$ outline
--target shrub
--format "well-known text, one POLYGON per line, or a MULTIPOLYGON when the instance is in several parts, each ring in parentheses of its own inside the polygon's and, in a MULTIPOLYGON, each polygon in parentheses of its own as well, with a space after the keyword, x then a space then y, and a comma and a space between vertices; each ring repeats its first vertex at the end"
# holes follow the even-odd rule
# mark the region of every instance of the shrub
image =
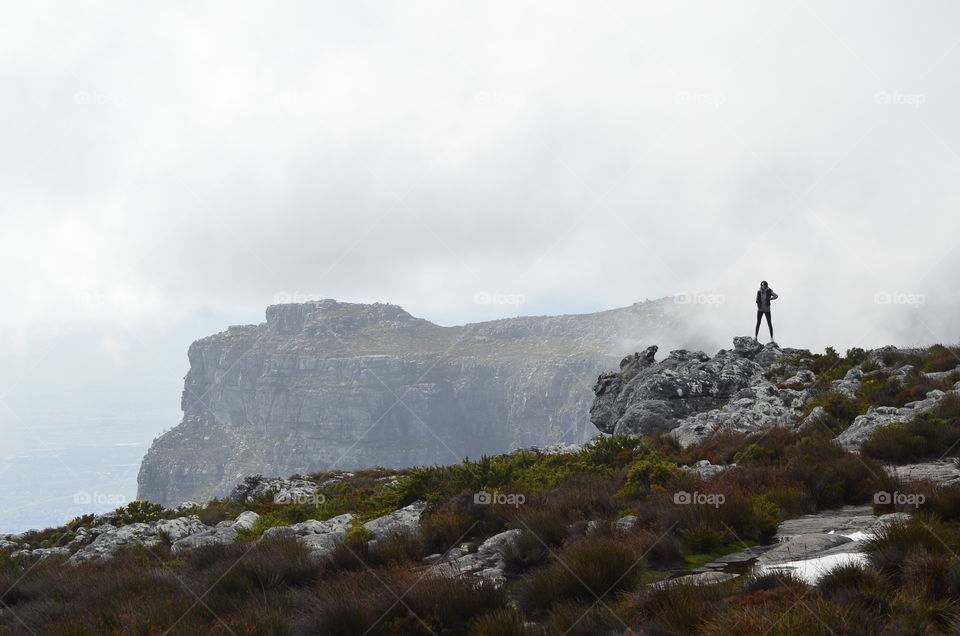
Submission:
POLYGON ((807 414, 817 406, 820 406, 837 421, 837 426, 841 429, 832 431, 836 435, 848 426, 857 416, 866 412, 868 406, 865 402, 856 401, 841 393, 835 392, 831 392, 807 402, 806 409, 807 414))
POLYGON ((469 634, 473 636, 522 636, 530 634, 525 625, 525 619, 521 613, 513 609, 506 608, 497 610, 481 616, 473 621, 469 634))
POLYGON ((939 418, 932 413, 921 413, 905 424, 896 424, 878 429, 862 444, 861 455, 898 463, 916 462, 925 459, 938 458, 951 451, 956 451, 960 445, 960 427, 955 420, 939 418))
POLYGON ((560 546, 567 537, 567 522, 557 510, 533 510, 518 517, 516 527, 522 529, 518 536, 502 547, 502 554, 508 567, 513 571, 521 571, 544 561, 550 555, 550 549, 560 546))
POLYGON ((709 620, 720 611, 719 602, 732 594, 735 588, 733 581, 712 585, 694 585, 679 583, 658 584, 625 595, 624 604, 624 612, 629 618, 630 622, 645 627, 644 633, 690 634, 699 633, 698 627, 709 620))
POLYGON ((818 508, 824 507, 828 508, 846 504, 858 504, 867 501, 873 493, 883 489, 890 478, 877 462, 865 457, 859 457, 843 449, 827 435, 812 435, 801 440, 790 449, 786 472, 789 478, 803 485, 811 495, 818 508))
POLYGON ((147 523, 162 519, 166 510, 162 505, 144 500, 136 500, 124 507, 117 508, 115 512, 117 516, 117 523, 121 525, 126 525, 134 523, 147 523))
POLYGON ((951 559, 960 545, 960 535, 955 527, 946 525, 932 518, 913 517, 905 522, 893 522, 882 527, 875 535, 864 542, 863 550, 870 563, 880 571, 894 578, 898 583, 901 579, 905 565, 913 558, 919 555, 931 555, 947 560, 951 559))
POLYGON ((638 555, 627 546, 614 539, 606 537, 587 537, 562 551, 559 555, 559 561, 544 569, 538 570, 520 582, 518 594, 521 607, 535 614, 543 615, 555 604, 565 601, 574 601, 592 603, 599 599, 604 599, 622 589, 629 588, 637 582, 642 570, 638 555))

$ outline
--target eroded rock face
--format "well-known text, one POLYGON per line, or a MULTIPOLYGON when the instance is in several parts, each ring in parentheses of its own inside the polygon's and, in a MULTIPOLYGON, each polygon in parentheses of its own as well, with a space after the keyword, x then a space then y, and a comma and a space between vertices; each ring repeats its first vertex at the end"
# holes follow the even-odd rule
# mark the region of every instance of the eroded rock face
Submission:
POLYGON ((836 438, 838 443, 849 449, 857 449, 879 429, 892 425, 904 423, 914 418, 918 414, 931 409, 947 394, 943 391, 933 390, 928 393, 924 399, 908 403, 900 408, 891 406, 871 407, 866 413, 855 418, 852 424, 836 438))
POLYGON ((594 435, 587 416, 592 398, 589 386, 600 371, 614 365, 624 347, 682 338, 697 346, 697 317, 668 298, 595 314, 514 318, 445 328, 413 316, 395 305, 341 303, 331 300, 268 307, 265 324, 234 327, 196 342, 189 349, 190 370, 184 382, 182 423, 153 442, 140 467, 138 497, 169 506, 188 499, 200 501, 226 496, 239 478, 256 473, 276 475, 308 474, 320 471, 455 463, 464 458, 562 442, 579 443, 594 435))
POLYGON ((794 349, 782 349, 774 342, 762 345, 749 337, 735 337, 733 350, 722 350, 712 359, 701 351, 674 350, 660 363, 654 362, 655 347, 625 359, 619 372, 601 374, 594 388, 596 398, 590 410, 592 423, 604 433, 647 434, 669 430, 684 445, 699 442, 721 428, 739 431, 760 430, 777 424, 795 425, 809 396, 805 391, 779 388, 763 378, 763 372, 783 357, 799 353, 794 349))

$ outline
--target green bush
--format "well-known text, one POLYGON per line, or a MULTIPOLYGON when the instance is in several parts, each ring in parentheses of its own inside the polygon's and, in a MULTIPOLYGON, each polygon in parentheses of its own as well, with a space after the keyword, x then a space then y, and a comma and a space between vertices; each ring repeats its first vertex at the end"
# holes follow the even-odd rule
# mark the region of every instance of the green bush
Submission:
POLYGON ((117 508, 115 512, 117 516, 117 523, 121 525, 126 525, 134 523, 147 523, 162 519, 167 511, 162 505, 144 500, 136 500, 124 507, 117 508))

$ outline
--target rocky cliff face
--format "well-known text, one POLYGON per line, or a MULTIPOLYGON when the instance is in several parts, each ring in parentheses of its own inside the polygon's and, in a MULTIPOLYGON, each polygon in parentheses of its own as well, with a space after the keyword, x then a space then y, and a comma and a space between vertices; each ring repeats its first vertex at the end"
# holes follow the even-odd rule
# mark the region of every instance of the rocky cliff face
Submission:
POLYGON ((265 324, 234 327, 196 342, 189 349, 190 366, 182 399, 183 422, 153 442, 140 467, 138 497, 166 504, 225 495, 239 479, 248 474, 288 475, 321 470, 448 463, 525 446, 581 441, 597 432, 589 425, 590 387, 599 372, 615 363, 612 352, 681 338, 697 331, 697 316, 688 308, 665 299, 593 314, 507 319, 445 328, 412 316, 396 305, 340 303, 332 300, 267 307, 265 324))

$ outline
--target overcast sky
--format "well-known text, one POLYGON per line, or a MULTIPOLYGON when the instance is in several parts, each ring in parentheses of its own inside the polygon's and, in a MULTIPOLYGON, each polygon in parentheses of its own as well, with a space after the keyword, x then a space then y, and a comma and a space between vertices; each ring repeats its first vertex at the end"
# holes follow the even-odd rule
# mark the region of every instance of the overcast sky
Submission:
POLYGON ((357 302, 390 301, 442 325, 514 315, 593 311, 683 292, 715 304, 718 348, 754 327, 753 293, 762 277, 780 294, 773 313, 781 345, 817 348, 960 341, 956 319, 960 186, 960 10, 946 2, 870 2, 548 2, 324 2, 6 3, 0 23, 0 331, 0 359, 8 402, 44 389, 51 400, 113 401, 127 408, 177 406, 188 342, 232 324, 258 322, 274 299, 332 298, 357 302), (523 299, 523 305, 476 303, 478 291, 523 299))

